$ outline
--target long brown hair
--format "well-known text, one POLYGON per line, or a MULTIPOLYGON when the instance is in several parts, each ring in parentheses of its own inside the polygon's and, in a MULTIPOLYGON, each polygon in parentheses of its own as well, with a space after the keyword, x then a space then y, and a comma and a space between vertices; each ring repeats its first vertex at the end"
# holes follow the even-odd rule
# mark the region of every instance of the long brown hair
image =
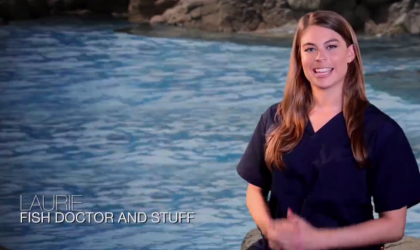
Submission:
POLYGON ((340 34, 348 46, 353 45, 355 54, 355 58, 349 63, 343 86, 343 115, 345 119, 347 130, 351 143, 353 155, 360 167, 365 167, 368 163, 368 153, 364 143, 364 115, 368 102, 365 92, 365 85, 361 55, 356 36, 351 26, 343 17, 336 13, 331 11, 317 11, 306 14, 299 20, 298 27, 294 37, 292 50, 290 58, 289 70, 283 99, 277 109, 277 114, 281 119, 280 125, 276 127, 268 134, 266 147, 265 158, 268 167, 271 169, 275 167, 282 169, 286 167, 282 156, 293 149, 301 141, 308 118, 308 113, 314 105, 313 100, 310 83, 305 76, 301 65, 300 44, 302 33, 309 25, 315 25, 330 29, 340 34))

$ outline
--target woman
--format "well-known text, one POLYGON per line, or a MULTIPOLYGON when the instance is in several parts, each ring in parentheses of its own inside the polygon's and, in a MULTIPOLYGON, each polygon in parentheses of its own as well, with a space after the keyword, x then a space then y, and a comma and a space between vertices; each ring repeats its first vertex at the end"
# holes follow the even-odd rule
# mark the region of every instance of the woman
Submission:
POLYGON ((355 34, 348 22, 338 14, 328 11, 317 11, 301 17, 294 39, 285 91, 282 102, 272 105, 262 114, 249 144, 237 168, 238 174, 249 183, 247 194, 247 204, 250 213, 264 237, 249 249, 316 250, 327 249, 380 250, 384 243, 400 240, 404 234, 407 209, 420 202, 420 174, 413 152, 403 131, 395 121, 367 101, 361 57, 355 34), (379 219, 373 218, 372 197, 375 211, 381 215, 379 219), (264 197, 271 190, 268 204, 264 197))

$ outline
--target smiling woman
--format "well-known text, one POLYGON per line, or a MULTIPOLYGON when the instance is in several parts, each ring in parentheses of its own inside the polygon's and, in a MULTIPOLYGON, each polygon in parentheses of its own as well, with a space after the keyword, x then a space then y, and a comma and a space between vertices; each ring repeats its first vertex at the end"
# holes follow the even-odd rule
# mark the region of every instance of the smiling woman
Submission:
POLYGON ((412 149, 401 127, 391 118, 368 101, 366 95, 361 56, 356 36, 349 23, 338 14, 330 11, 317 11, 301 17, 293 44, 288 75, 283 100, 269 107, 262 115, 249 144, 237 168, 239 175, 248 182, 247 203, 250 213, 264 236, 248 249, 301 250, 339 249, 366 250, 380 250, 385 243, 397 241, 403 237, 406 220, 407 209, 420 202, 420 174, 412 149), (270 190, 270 199, 267 206, 264 196, 270 190), (380 219, 374 219, 373 211, 380 213, 380 219), (374 210, 371 203, 373 197, 374 210))

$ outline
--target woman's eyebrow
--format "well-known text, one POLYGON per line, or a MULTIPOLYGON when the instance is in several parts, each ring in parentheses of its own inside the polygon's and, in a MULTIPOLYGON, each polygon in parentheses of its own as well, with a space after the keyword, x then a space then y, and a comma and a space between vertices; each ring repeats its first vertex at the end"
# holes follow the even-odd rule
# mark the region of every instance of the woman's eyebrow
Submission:
MULTIPOLYGON (((337 41, 339 40, 334 38, 329 40, 325 42, 323 43, 326 44, 330 42, 339 42, 337 41)), ((308 43, 303 44, 302 46, 312 45, 313 46, 317 46, 313 43, 308 42, 308 43)))

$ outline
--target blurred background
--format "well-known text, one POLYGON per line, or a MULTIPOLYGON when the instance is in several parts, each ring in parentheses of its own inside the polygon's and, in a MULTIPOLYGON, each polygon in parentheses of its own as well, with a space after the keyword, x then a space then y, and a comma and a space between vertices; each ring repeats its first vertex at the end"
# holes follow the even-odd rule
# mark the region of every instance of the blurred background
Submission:
MULTIPOLYGON (((166 250, 239 249, 246 233, 256 227, 245 204, 246 183, 236 174, 236 165, 245 149, 261 114, 269 106, 281 100, 288 68, 292 37, 298 18, 309 11, 319 9, 334 10, 346 17, 357 31, 362 54, 369 100, 398 122, 405 131, 419 163, 420 154, 420 1, 340 0, 299 1, 285 0, 130 0, 0 0, 0 146, 0 245, 12 250, 25 249, 162 249, 166 250), (196 214, 191 223, 163 224, 87 224, 36 224, 20 223, 19 197, 23 195, 83 195, 83 209, 87 211, 115 212, 138 211, 149 213, 153 211, 170 212, 191 211, 196 214)), ((408 210, 406 236, 420 237, 420 206, 408 210)))

